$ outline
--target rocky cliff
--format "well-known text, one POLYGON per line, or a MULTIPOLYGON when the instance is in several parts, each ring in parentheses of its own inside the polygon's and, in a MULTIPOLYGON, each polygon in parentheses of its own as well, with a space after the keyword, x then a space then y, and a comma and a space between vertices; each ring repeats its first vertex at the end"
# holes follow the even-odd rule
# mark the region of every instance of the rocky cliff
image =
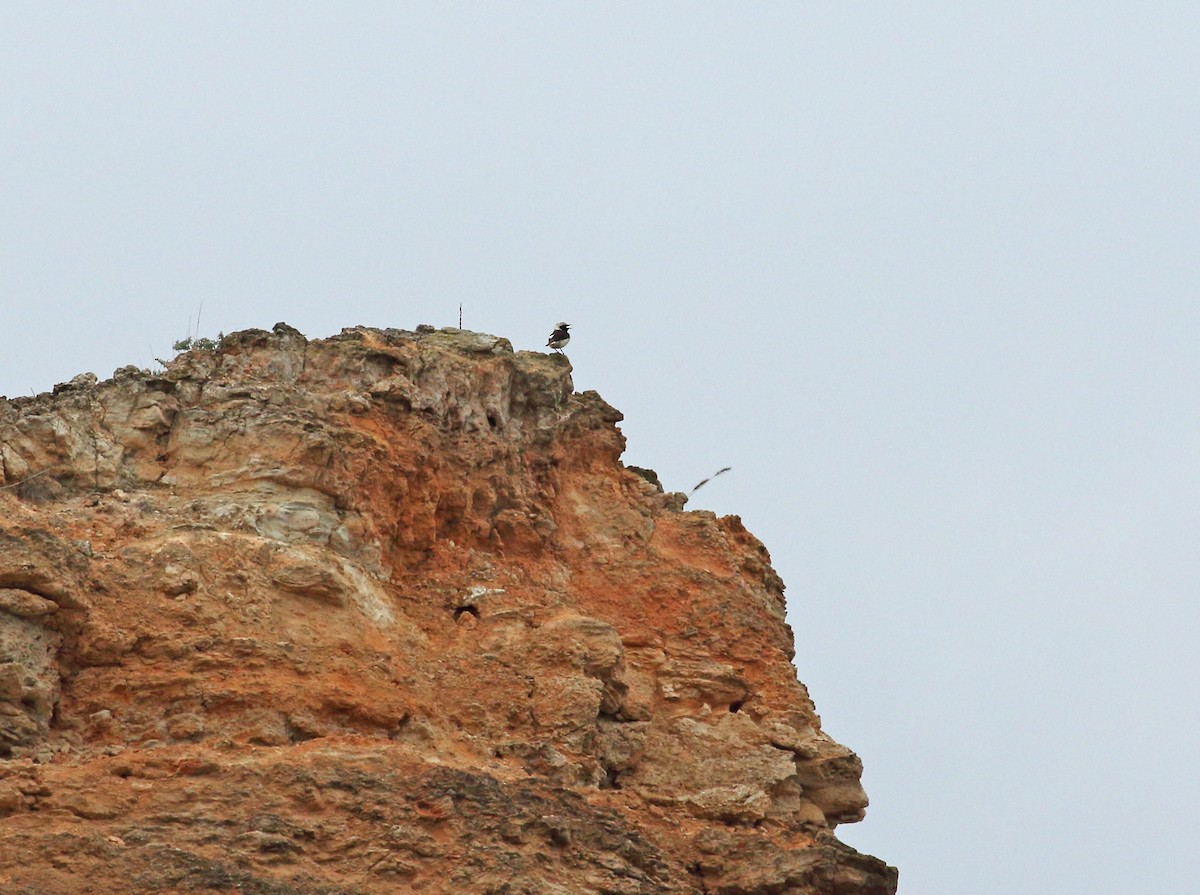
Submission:
POLYGON ((353 893, 828 893, 874 895, 895 892, 896 871, 839 843, 833 828, 864 816, 859 758, 824 734, 805 688, 796 680, 782 587, 764 548, 736 518, 683 510, 682 495, 663 494, 652 474, 622 467, 621 415, 592 392, 574 393, 566 357, 513 351, 506 339, 465 332, 356 329, 316 342, 283 325, 226 336, 216 350, 184 353, 159 374, 126 367, 103 383, 87 373, 43 396, 0 401, 0 886, 7 895, 132 892, 353 893))

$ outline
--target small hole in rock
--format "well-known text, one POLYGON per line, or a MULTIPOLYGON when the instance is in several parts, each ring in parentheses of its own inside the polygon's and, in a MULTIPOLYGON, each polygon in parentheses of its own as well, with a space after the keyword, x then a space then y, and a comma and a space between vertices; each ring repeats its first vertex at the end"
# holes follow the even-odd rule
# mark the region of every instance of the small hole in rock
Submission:
POLYGON ((453 616, 456 621, 465 613, 468 613, 477 618, 481 617, 479 611, 475 606, 463 606, 455 608, 453 616))
POLYGON ((729 713, 736 713, 740 711, 744 704, 744 701, 739 700, 739 701, 732 702, 729 706, 729 713))

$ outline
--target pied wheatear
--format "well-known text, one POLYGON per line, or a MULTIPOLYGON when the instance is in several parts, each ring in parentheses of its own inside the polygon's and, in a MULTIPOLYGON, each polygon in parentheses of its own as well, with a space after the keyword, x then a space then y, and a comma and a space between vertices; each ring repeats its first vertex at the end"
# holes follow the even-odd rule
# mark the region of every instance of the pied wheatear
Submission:
POLYGON ((570 324, 564 322, 560 322, 550 336, 548 341, 547 346, 562 354, 561 349, 567 345, 570 340, 569 328, 570 324))

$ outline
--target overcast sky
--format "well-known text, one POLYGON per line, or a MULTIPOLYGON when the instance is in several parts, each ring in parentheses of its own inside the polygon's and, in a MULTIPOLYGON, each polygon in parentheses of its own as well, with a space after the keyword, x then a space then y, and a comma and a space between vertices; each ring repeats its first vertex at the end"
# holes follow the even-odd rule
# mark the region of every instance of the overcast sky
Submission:
POLYGON ((769 548, 787 588, 799 669, 831 734, 861 754, 872 804, 865 823, 838 829, 844 840, 901 867, 901 893, 931 895, 1191 893, 1200 732, 1200 483, 1198 236, 1200 232, 1200 3, 1191 2, 657 3, 6 3, 0 16, 0 395, 37 393, 73 376, 170 356, 174 339, 288 322, 314 338, 351 326, 455 325, 505 335, 519 348, 539 349, 557 320, 572 322, 576 388, 595 389, 626 414, 627 462, 656 468, 669 488, 684 489, 725 464, 734 469, 699 492, 692 506, 740 515, 769 548))

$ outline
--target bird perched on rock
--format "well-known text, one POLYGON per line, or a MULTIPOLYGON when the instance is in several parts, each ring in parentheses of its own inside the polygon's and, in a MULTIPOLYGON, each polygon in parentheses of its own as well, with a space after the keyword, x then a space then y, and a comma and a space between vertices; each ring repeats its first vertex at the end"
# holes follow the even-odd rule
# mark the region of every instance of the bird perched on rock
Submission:
POLYGON ((570 324, 563 322, 559 322, 556 329, 552 332, 546 345, 562 354, 561 349, 567 345, 570 340, 569 328, 570 324))

